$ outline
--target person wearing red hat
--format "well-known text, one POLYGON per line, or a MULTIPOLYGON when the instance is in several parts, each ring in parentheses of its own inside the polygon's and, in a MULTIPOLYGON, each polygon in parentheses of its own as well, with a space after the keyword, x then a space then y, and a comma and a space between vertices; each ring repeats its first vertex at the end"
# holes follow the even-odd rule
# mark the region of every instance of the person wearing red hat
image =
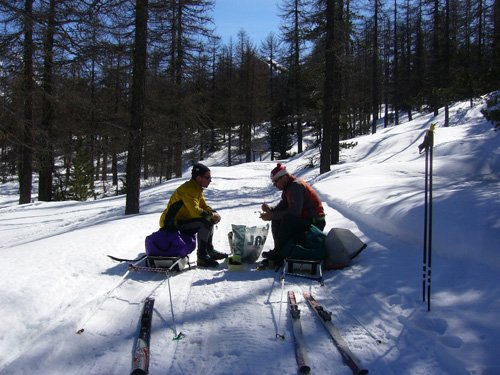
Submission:
POLYGON ((226 258, 227 254, 215 250, 212 243, 213 234, 215 225, 221 220, 221 216, 207 204, 203 193, 203 189, 207 188, 212 179, 210 169, 202 163, 194 163, 192 170, 192 178, 179 186, 170 198, 167 206, 160 218, 160 228, 166 230, 175 229, 185 233, 197 234, 198 245, 197 250, 197 265, 204 267, 218 267, 218 260, 226 258))
POLYGON ((271 226, 275 247, 272 251, 262 252, 262 256, 267 259, 271 259, 280 262, 289 255, 285 253, 284 245, 291 240, 297 243, 304 239, 306 233, 312 223, 322 231, 326 224, 325 219, 325 215, 322 203, 316 191, 306 182, 289 173, 284 165, 278 163, 276 167, 272 170, 270 175, 273 185, 278 189, 282 191, 281 200, 276 206, 272 207, 265 203, 261 205, 262 212, 260 216, 264 221, 271 221, 271 226))

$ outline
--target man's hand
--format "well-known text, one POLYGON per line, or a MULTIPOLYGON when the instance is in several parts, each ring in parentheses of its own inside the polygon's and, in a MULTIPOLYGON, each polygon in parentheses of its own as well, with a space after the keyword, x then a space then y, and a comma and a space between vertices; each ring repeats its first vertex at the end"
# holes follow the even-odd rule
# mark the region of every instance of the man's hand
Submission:
POLYGON ((272 219, 272 212, 268 211, 270 212, 261 212, 260 214, 260 218, 265 221, 271 221, 272 219))
POLYGON ((216 224, 220 222, 221 218, 221 217, 217 212, 213 212, 211 216, 211 219, 214 224, 216 224))
POLYGON ((265 213, 270 213, 272 210, 269 206, 268 204, 264 203, 263 203, 261 207, 262 211, 265 213))

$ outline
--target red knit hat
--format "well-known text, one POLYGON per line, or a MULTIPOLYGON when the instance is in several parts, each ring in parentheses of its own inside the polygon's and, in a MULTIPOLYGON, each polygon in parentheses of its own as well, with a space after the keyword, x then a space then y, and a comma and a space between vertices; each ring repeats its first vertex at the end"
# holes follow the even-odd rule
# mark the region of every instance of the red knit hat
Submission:
POLYGON ((274 182, 278 180, 281 177, 287 174, 289 174, 288 173, 285 166, 280 163, 277 163, 277 165, 271 172, 270 176, 272 181, 274 182))

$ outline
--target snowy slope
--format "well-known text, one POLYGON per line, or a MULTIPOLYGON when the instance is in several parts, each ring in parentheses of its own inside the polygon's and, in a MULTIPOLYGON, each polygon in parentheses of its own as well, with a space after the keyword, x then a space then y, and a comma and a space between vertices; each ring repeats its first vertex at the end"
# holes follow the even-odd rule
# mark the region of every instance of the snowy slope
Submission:
MULTIPOLYGON (((372 374, 500 374, 499 346, 500 270, 500 145, 498 135, 479 113, 484 104, 478 101, 472 109, 466 102, 451 107, 452 127, 442 128, 442 118, 427 116, 356 139, 357 147, 342 152, 342 162, 320 177, 317 168, 304 168, 317 149, 285 161, 289 170, 311 182, 324 200, 327 213, 327 230, 334 227, 349 228, 369 245, 348 269, 325 272, 325 287, 314 281, 286 277, 284 291, 295 290, 302 316, 312 370, 316 374, 351 374, 330 340, 301 296, 301 290, 308 290, 330 311, 355 355, 372 374), (418 154, 418 146, 431 123, 437 122, 434 155, 434 253, 432 267, 432 310, 428 312, 422 300, 422 263, 424 156, 418 154)), ((151 347, 150 374, 296 374, 290 318, 281 302, 281 286, 278 274, 272 271, 256 271, 252 264, 243 272, 231 272, 223 265, 217 270, 195 269, 170 278, 176 327, 186 335, 181 341, 173 341, 174 329, 167 284, 163 275, 130 273, 124 278, 128 267, 111 261, 105 254, 131 258, 144 251, 144 237, 156 229, 159 216, 172 192, 184 178, 141 191, 141 215, 124 216, 124 196, 86 202, 38 202, 17 206, 17 187, 13 182, 0 186, 0 257, 2 261, 0 292, 0 374, 122 374, 130 372, 132 350, 143 299, 150 295, 156 298, 151 347), (285 333, 285 341, 275 339, 276 333, 285 333)), ((262 202, 275 203, 280 195, 269 183, 268 174, 274 165, 269 160, 223 168, 217 155, 208 160, 214 179, 206 193, 207 200, 221 213, 223 219, 217 228, 214 241, 219 250, 230 252, 226 236, 232 224, 261 225, 257 212, 262 202)), ((273 247, 270 239, 264 249, 273 247)))

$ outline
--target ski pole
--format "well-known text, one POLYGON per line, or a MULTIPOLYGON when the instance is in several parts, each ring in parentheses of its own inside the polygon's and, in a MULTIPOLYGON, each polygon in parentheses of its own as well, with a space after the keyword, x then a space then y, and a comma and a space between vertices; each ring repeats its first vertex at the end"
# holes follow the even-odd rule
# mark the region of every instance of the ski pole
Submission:
POLYGON ((430 128, 425 134, 423 143, 418 146, 420 154, 424 148, 425 150, 425 176, 424 199, 424 233, 423 256, 422 290, 422 299, 424 303, 427 297, 428 307, 428 311, 430 311, 431 272, 431 267, 432 263, 431 259, 432 253, 432 172, 434 133, 435 124, 431 124, 430 128))
POLYGON ((426 143, 425 148, 425 174, 424 197, 424 234, 423 255, 423 259, 422 290, 422 301, 425 302, 426 300, 426 294, 427 260, 427 256, 428 234, 428 194, 429 188, 428 179, 429 165, 428 161, 429 155, 427 134, 424 141, 426 143))
POLYGON ((433 197, 433 156, 434 134, 434 124, 432 124, 428 133, 429 137, 429 208, 428 231, 428 265, 427 269, 428 273, 427 290, 428 304, 427 308, 429 312, 431 308, 431 277, 432 255, 432 243, 433 211, 433 207, 432 203, 433 197))
POLYGON ((279 338, 283 340, 285 339, 284 331, 283 334, 279 334, 279 330, 281 326, 282 305, 283 300, 284 286, 285 278, 286 260, 284 260, 283 270, 281 276, 281 289, 280 306, 279 311, 278 322, 276 332, 276 338, 279 338))
POLYGON ((169 292, 170 306, 171 307, 172 323, 174 332, 174 336, 173 340, 179 340, 183 338, 184 334, 181 332, 177 333, 177 329, 175 319, 171 289, 170 282, 170 273, 173 268, 179 263, 182 258, 179 258, 166 270, 168 288, 169 292))
MULTIPOLYGON (((84 328, 87 323, 95 314, 98 310, 104 303, 111 294, 114 291, 118 288, 124 283, 130 272, 130 267, 125 274, 121 278, 113 287, 103 294, 93 299, 99 301, 99 302, 95 307, 86 317, 81 325, 82 328, 78 329, 75 333, 79 334, 83 333, 85 329, 84 328)), ((142 257, 131 265, 136 265, 140 263, 143 259, 142 257)))

